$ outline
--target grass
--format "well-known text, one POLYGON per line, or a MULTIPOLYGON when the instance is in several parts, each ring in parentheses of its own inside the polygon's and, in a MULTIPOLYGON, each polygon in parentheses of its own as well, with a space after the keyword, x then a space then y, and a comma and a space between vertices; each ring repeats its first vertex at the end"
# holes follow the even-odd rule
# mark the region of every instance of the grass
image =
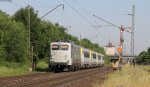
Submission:
POLYGON ((0 66, 0 77, 13 76, 15 76, 27 74, 29 73, 29 68, 27 66, 23 66, 12 68, 11 66, 11 68, 4 66, 0 66))
POLYGON ((7 66, 4 66, 0 65, 0 77, 12 76, 16 76, 28 74, 37 72, 41 71, 39 72, 43 71, 47 71, 46 70, 48 66, 48 63, 43 60, 41 62, 40 60, 37 64, 37 69, 36 67, 35 71, 31 72, 29 68, 30 68, 29 65, 23 64, 25 65, 14 64, 16 63, 12 64, 8 64, 7 66))
POLYGON ((104 82, 105 83, 100 86, 93 86, 96 87, 150 87, 150 72, 148 75, 148 70, 150 70, 150 66, 138 66, 132 67, 134 66, 125 65, 127 66, 123 67, 121 71, 117 71, 113 74, 109 74, 108 76, 108 80, 107 78, 104 82))
POLYGON ((48 67, 48 63, 45 61, 43 60, 39 62, 38 61, 36 69, 34 70, 39 71, 46 71, 46 70, 48 67))

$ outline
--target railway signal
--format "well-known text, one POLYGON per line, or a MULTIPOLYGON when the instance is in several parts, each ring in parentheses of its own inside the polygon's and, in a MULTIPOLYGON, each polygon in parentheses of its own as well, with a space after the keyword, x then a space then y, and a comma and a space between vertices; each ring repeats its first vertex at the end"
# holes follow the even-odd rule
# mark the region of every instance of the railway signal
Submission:
POLYGON ((114 24, 99 17, 95 15, 92 15, 95 17, 111 25, 120 29, 120 47, 117 49, 118 53, 118 58, 116 59, 112 59, 112 63, 113 69, 115 69, 119 68, 120 63, 122 63, 121 59, 122 61, 121 57, 122 58, 123 44, 124 40, 123 39, 123 32, 125 31, 129 33, 130 33, 132 32, 126 29, 130 29, 130 27, 123 27, 123 25, 121 25, 121 27, 118 26, 114 24))

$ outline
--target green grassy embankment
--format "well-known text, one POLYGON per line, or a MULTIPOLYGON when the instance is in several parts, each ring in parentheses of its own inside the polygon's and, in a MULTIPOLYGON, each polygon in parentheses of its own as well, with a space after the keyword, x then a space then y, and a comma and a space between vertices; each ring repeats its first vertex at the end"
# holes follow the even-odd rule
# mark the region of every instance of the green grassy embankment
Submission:
POLYGON ((43 60, 37 63, 37 67, 36 67, 35 71, 46 71, 48 67, 48 65, 47 61, 43 60))
POLYGON ((29 68, 30 68, 29 65, 25 65, 24 63, 24 65, 20 65, 14 64, 14 67, 13 65, 11 66, 0 66, 0 77, 12 76, 16 76, 21 75, 29 74, 37 72, 46 71, 47 67, 48 67, 48 63, 46 61, 42 60, 38 62, 37 65, 37 69, 36 67, 35 71, 31 72, 29 68))
POLYGON ((29 70, 30 69, 26 66, 14 67, 12 67, 0 66, 0 77, 13 76, 23 75, 26 74, 30 73, 29 70))
POLYGON ((127 66, 123 67, 121 71, 116 71, 115 73, 111 74, 108 75, 108 77, 101 86, 97 85, 96 84, 98 83, 95 83, 95 86, 93 87, 150 87, 150 71, 148 74, 148 70, 150 70, 150 66, 138 66, 132 67, 134 66, 125 65, 127 66))

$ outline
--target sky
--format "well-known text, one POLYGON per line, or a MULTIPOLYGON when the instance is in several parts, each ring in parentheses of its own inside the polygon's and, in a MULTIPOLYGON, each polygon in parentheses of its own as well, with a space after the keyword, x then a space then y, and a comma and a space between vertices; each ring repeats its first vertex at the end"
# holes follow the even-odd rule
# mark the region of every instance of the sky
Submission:
MULTIPOLYGON (((120 32, 119 28, 112 26, 111 26, 107 23, 93 16, 94 15, 95 15, 116 25, 119 26, 123 25, 125 27, 131 27, 132 25, 132 16, 127 14, 132 14, 132 9, 133 3, 135 6, 135 30, 134 35, 135 35, 134 39, 135 43, 135 50, 134 48, 135 54, 139 54, 141 51, 146 50, 149 46, 150 48, 150 28, 149 30, 150 24, 150 4, 149 6, 150 0, 0 0, 0 9, 8 14, 12 15, 18 10, 23 7, 25 7, 28 5, 32 6, 37 12, 38 10, 38 16, 41 17, 49 11, 61 4, 65 5, 64 6, 64 10, 62 6, 59 7, 43 18, 45 20, 53 22, 51 23, 55 23, 57 22, 61 25, 67 28, 68 28, 68 33, 73 35, 79 38, 87 38, 93 42, 93 43, 97 43, 101 46, 106 46, 109 41, 113 43, 112 44, 116 46, 116 48, 119 47, 120 41, 119 42, 120 36, 120 32), (98 27, 101 26, 103 27, 98 27)), ((126 32, 123 32, 124 44, 123 42, 124 49, 124 53, 129 54, 130 54, 131 46, 131 34, 126 32)))

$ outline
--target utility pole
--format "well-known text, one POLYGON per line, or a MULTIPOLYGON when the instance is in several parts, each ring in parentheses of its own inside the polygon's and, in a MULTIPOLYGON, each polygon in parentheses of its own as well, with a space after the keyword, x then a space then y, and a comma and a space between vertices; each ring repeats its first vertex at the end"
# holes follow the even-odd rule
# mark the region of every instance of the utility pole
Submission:
POLYGON ((80 45, 81 47, 81 43, 82 37, 80 33, 80 35, 80 45))
MULTIPOLYGON (((27 41, 28 39, 27 43, 28 42, 27 44, 28 48, 27 52, 28 50, 27 54, 28 52, 28 58, 32 61, 31 57, 31 53, 30 42, 30 29, 31 31, 30 26, 31 26, 30 19, 30 15, 31 17, 30 12, 30 5, 28 5, 28 28, 27 26, 28 30, 27 41)), ((31 61, 31 66, 30 71, 32 71, 32 63, 31 61)))
POLYGON ((134 57, 134 32, 135 20, 135 6, 133 4, 132 9, 132 14, 127 14, 132 16, 132 22, 131 35, 131 54, 132 58, 131 56, 132 60, 134 57))
POLYGON ((132 11, 132 26, 131 39, 131 53, 134 59, 134 32, 135 20, 135 6, 133 4, 132 11))

